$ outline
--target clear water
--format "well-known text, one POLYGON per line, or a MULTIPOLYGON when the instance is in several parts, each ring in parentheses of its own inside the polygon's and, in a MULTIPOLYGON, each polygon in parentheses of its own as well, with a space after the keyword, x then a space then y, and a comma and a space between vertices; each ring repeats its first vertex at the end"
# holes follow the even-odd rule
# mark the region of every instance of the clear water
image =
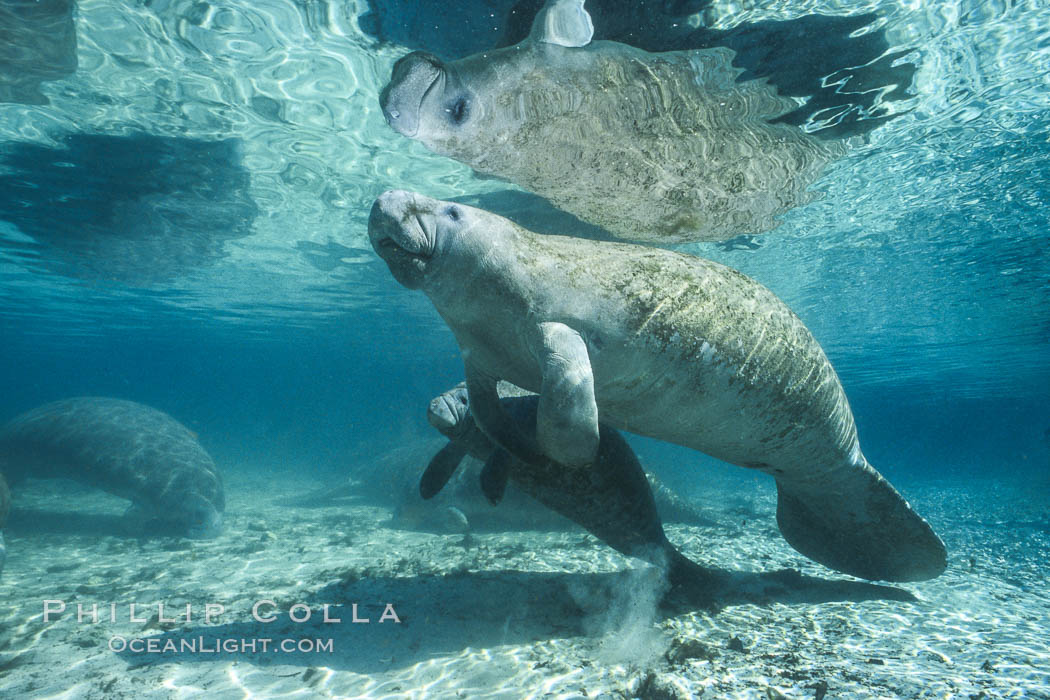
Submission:
MULTIPOLYGON (((194 429, 218 462, 243 473, 342 474, 353 461, 427 434, 423 411, 429 398, 460 380, 463 367, 451 335, 423 296, 400 289, 368 245, 366 217, 374 197, 389 188, 413 189, 438 198, 468 198, 509 189, 398 135, 384 123, 377 98, 394 62, 411 47, 462 53, 491 47, 504 30, 506 3, 478 0, 461 4, 294 0, 36 2, 54 21, 26 54, 0 53, 0 421, 58 397, 116 395, 163 408, 194 429)), ((813 14, 850 15, 874 12, 891 50, 916 67, 904 98, 880 103, 895 118, 848 142, 847 151, 814 186, 821 198, 786 215, 777 230, 756 237, 757 247, 693 244, 683 249, 734 266, 770 287, 798 313, 824 347, 847 389, 869 459, 897 484, 934 479, 1027 484, 1027 507, 1045 522, 1050 483, 1050 4, 1000 1, 716 2, 693 17, 716 30, 813 14)), ((696 470, 678 452, 640 441, 638 447, 686 489, 696 488, 696 470)), ((0 0, 2 14, 35 3, 0 0)), ((974 513, 996 510, 978 500, 974 513)))

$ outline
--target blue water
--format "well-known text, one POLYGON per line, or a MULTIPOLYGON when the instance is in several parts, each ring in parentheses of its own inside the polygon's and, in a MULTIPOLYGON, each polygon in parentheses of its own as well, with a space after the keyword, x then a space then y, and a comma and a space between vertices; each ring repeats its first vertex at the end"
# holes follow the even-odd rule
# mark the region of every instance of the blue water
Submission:
MULTIPOLYGON (((396 134, 383 120, 377 98, 395 60, 413 48, 455 58, 520 38, 540 3, 478 0, 461 3, 308 1, 90 0, 0 0, 0 423, 47 401, 83 394, 127 398, 163 409, 191 428, 224 471, 242 474, 344 475, 388 447, 432 436, 424 415, 428 400, 463 378, 456 342, 423 295, 400 288, 367 243, 366 216, 375 196, 395 186, 442 198, 525 197, 515 187, 474 173, 396 134)), ((680 2, 678 22, 644 24, 635 10, 618 16, 611 3, 597 3, 611 36, 653 50, 725 44, 752 58, 747 68, 799 100, 796 128, 816 130, 825 101, 805 102, 837 68, 874 81, 855 98, 854 116, 820 137, 844 143, 845 151, 813 186, 819 198, 786 214, 780 227, 735 246, 701 242, 681 249, 733 266, 771 288, 800 316, 829 354, 853 407, 866 456, 894 483, 1004 479, 1030 485, 1031 508, 1050 502, 1050 8, 1043 3, 873 0, 861 3, 680 2), (772 36, 769 22, 817 21, 815 38, 765 54, 748 49, 772 36), (881 56, 893 56, 878 70, 858 70, 881 56), (826 25, 816 16, 863 19, 826 25), (791 61, 791 49, 823 62, 791 61)), ((685 493, 702 486, 701 468, 724 468, 694 453, 638 439, 639 455, 685 493)))

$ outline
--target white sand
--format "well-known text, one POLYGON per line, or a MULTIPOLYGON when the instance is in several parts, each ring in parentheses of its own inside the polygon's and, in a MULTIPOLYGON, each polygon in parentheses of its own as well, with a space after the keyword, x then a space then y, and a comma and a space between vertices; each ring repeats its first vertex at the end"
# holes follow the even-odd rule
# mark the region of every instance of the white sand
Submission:
POLYGON ((0 585, 0 698, 341 697, 778 698, 853 698, 1050 698, 1050 593, 1046 579, 1050 535, 1029 492, 992 483, 904 483, 904 491, 949 544, 950 569, 936 581, 880 588, 827 571, 790 550, 775 530, 772 489, 765 484, 743 499, 738 488, 705 491, 704 500, 720 527, 667 526, 669 537, 702 564, 741 572, 715 612, 686 606, 656 609, 659 584, 651 568, 632 563, 582 532, 517 532, 474 534, 473 546, 463 547, 463 537, 389 529, 389 510, 362 506, 290 507, 277 503, 294 486, 309 490, 317 484, 229 474, 227 532, 215 541, 127 539, 116 530, 124 501, 65 482, 32 482, 17 492, 7 534, 9 557, 0 585), (241 651, 128 654, 109 650, 112 639, 195 640, 203 636, 209 649, 220 639, 331 640, 332 649, 309 652, 241 651), (249 609, 257 600, 274 600, 283 611, 300 602, 314 610, 309 622, 295 624, 284 613, 271 623, 254 622, 249 609), (191 623, 129 622, 128 604, 135 602, 139 617, 154 618, 161 602, 169 618, 191 607, 191 623), (76 622, 76 603, 99 603, 100 623, 76 622), (41 617, 44 599, 63 600, 68 609, 45 624, 41 617), (212 625, 203 623, 207 603, 224 605, 226 613, 212 625), (378 621, 386 603, 391 603, 401 623, 378 621), (342 623, 321 622, 323 603, 342 623), (354 602, 367 624, 350 622, 354 602), (117 622, 109 621, 110 603, 117 603, 117 622), (790 567, 803 575, 773 573, 790 567))

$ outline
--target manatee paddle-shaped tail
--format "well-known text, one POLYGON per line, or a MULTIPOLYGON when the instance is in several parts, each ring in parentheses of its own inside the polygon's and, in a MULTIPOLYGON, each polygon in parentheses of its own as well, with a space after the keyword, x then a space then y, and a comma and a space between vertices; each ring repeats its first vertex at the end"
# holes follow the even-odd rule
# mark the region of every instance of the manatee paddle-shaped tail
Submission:
MULTIPOLYGON (((369 239, 396 279, 427 294, 462 349, 474 419, 486 436, 549 483, 589 478, 601 461, 602 425, 695 449, 723 461, 764 472, 776 479, 780 497, 778 521, 788 542, 801 553, 836 570, 876 580, 911 581, 935 577, 946 568, 946 548, 929 526, 865 460, 845 392, 824 351, 799 318, 767 288, 739 272, 716 262, 669 250, 556 235, 538 235, 488 211, 395 190, 378 197, 369 216, 369 239), (532 430, 512 418, 495 391, 498 379, 538 393, 532 430)), ((562 488, 578 496, 587 489, 562 488)))
POLYGON ((829 568, 869 580, 920 581, 936 577, 946 569, 947 552, 943 543, 930 526, 886 480, 865 461, 859 468, 837 470, 824 480, 777 479, 777 522, 782 535, 794 549, 829 568))
MULTIPOLYGON (((631 448, 615 429, 601 425, 596 458, 590 468, 568 469, 548 458, 532 464, 514 458, 482 432, 472 416, 472 404, 465 385, 459 385, 431 401, 427 420, 451 441, 449 445, 459 445, 473 457, 486 463, 481 475, 481 488, 490 502, 498 504, 508 481, 547 507, 581 526, 599 539, 623 554, 639 558, 666 569, 669 582, 676 588, 686 590, 698 597, 709 597, 721 577, 683 556, 666 538, 647 477, 631 448)), ((523 435, 529 436, 536 431, 541 398, 504 383, 499 386, 499 408, 523 435)), ((451 473, 450 460, 443 457, 446 447, 431 462, 421 480, 428 492, 437 484, 444 485, 451 473)))

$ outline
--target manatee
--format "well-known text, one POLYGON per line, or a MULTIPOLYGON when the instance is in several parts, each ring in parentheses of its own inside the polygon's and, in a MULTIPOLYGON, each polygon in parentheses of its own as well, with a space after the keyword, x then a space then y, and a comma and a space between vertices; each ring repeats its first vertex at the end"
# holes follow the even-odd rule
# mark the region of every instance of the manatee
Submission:
MULTIPOLYGON (((478 428, 472 416, 466 387, 461 384, 430 401, 428 421, 450 441, 432 460, 420 482, 421 495, 426 500, 440 491, 467 454, 485 463, 481 476, 482 489, 494 504, 499 502, 508 480, 542 504, 579 525, 599 539, 623 554, 643 559, 666 569, 670 585, 702 588, 715 582, 718 577, 681 554, 666 537, 646 475, 632 449, 615 429, 599 425, 600 440, 596 458, 590 469, 566 469, 551 460, 530 464, 511 458, 478 428)), ((505 395, 499 400, 504 411, 528 431, 534 430, 540 398, 535 395, 505 395)))
POLYGON ((777 216, 811 199, 805 189, 842 147, 811 137, 796 127, 769 121, 798 108, 796 103, 779 95, 765 80, 737 81, 743 70, 732 67, 733 51, 721 48, 653 54, 613 41, 591 41, 593 27, 581 0, 554 0, 537 15, 530 37, 513 46, 448 62, 418 50, 398 60, 379 99, 388 124, 434 152, 465 163, 478 172, 512 181, 585 221, 602 227, 612 238, 660 244, 720 240, 774 229, 777 216))
POLYGON ((0 475, 0 573, 2 573, 6 559, 6 547, 3 535, 3 529, 6 523, 10 508, 10 490, 1 472, 0 475))
POLYGON ((489 212, 404 191, 387 191, 376 200, 369 215, 370 243, 402 286, 423 291, 452 331, 463 355, 472 416, 484 432, 512 456, 534 466, 551 459, 569 469, 587 468, 599 453, 600 424, 692 448, 727 462, 764 472, 775 478, 778 496, 777 521, 785 540, 800 553, 832 569, 867 579, 913 582, 938 576, 946 567, 946 549, 932 529, 864 458, 845 393, 823 350, 799 318, 769 290, 743 274, 716 262, 665 249, 534 233, 489 212), (539 394, 534 435, 520 429, 502 407, 496 388, 500 379, 539 394))
POLYGON ((79 397, 49 403, 22 414, 0 428, 0 470, 14 485, 26 478, 62 478, 71 479, 133 501, 125 516, 131 529, 200 538, 214 537, 221 530, 225 503, 222 480, 212 460, 191 431, 170 416, 154 408, 127 400, 97 397, 79 397))

